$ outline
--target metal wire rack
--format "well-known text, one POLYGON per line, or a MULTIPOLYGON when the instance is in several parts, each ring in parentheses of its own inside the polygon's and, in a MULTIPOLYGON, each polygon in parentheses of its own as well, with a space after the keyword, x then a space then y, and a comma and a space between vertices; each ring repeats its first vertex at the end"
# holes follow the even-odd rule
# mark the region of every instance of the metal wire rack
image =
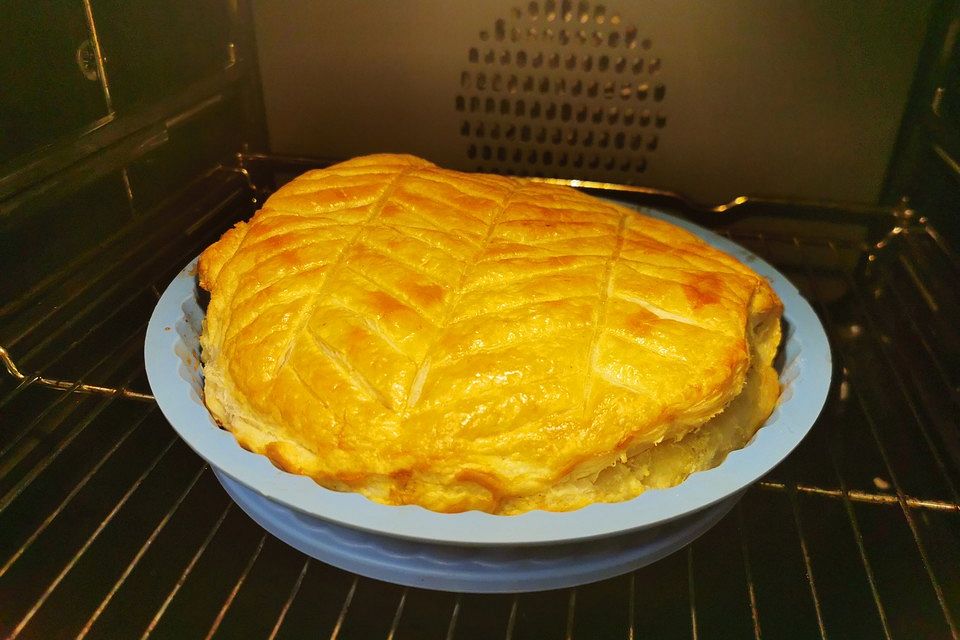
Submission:
POLYGON ((25 375, 4 355, 11 376, 0 379, 0 633, 11 638, 484 638, 923 638, 958 637, 960 625, 960 359, 958 259, 923 219, 910 220, 880 241, 789 224, 772 207, 762 230, 722 219, 719 231, 777 265, 814 303, 830 334, 837 365, 831 397, 813 432, 792 456, 749 491, 731 515, 683 551, 631 574, 575 589, 518 595, 459 595, 407 589, 352 575, 314 561, 267 535, 231 503, 206 465, 181 442, 146 395, 128 390, 146 388, 141 357, 143 330, 159 291, 181 267, 233 221, 252 214, 251 186, 281 179, 283 164, 266 158, 247 174, 227 169, 214 171, 157 214, 165 223, 149 234, 135 231, 45 280, 25 297, 0 307, 0 342, 16 354, 25 375))

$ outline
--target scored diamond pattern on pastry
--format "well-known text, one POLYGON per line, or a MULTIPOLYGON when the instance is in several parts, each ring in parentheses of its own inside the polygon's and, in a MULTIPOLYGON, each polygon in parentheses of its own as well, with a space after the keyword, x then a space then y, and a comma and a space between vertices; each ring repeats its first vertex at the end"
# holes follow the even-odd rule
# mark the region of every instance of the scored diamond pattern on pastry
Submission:
POLYGON ((541 494, 560 480, 593 474, 666 438, 678 439, 714 416, 742 391, 751 365, 751 330, 756 320, 779 312, 770 287, 744 266, 680 229, 564 188, 497 176, 457 174, 410 156, 369 156, 308 173, 276 192, 249 224, 240 223, 201 258, 201 284, 212 292, 203 338, 207 404, 220 423, 234 431, 242 444, 333 488, 358 490, 387 503, 415 502, 442 510, 495 507, 510 497, 541 494))

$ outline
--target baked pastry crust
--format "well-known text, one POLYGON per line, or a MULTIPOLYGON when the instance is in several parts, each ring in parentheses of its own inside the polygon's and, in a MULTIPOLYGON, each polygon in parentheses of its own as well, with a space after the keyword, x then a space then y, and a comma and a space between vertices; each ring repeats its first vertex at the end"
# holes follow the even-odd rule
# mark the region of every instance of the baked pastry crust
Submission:
POLYGON ((277 191, 248 223, 240 222, 200 256, 199 284, 211 293, 201 341, 206 403, 214 418, 244 446, 291 472, 309 476, 330 489, 358 492, 385 504, 415 504, 444 513, 475 509, 507 515, 533 509, 570 510, 592 502, 628 499, 651 487, 675 485, 693 471, 718 464, 729 451, 744 445, 771 412, 780 390, 772 363, 780 338, 781 303, 767 282, 738 261, 675 226, 564 187, 505 177, 452 172, 411 156, 385 154, 357 158, 325 169, 309 171, 277 191))

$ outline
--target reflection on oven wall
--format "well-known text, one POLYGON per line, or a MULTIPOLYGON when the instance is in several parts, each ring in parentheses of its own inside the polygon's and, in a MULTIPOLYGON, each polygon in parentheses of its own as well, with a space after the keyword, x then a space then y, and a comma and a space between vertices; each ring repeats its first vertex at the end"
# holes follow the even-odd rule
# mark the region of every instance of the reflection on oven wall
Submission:
POLYGON ((870 204, 877 203, 897 135, 925 32, 931 3, 831 2, 768 3, 743 1, 517 0, 502 2, 324 2, 259 0, 254 3, 254 20, 271 148, 274 153, 337 158, 384 150, 412 152, 453 168, 605 180, 671 189, 706 202, 721 202, 741 194, 870 204))

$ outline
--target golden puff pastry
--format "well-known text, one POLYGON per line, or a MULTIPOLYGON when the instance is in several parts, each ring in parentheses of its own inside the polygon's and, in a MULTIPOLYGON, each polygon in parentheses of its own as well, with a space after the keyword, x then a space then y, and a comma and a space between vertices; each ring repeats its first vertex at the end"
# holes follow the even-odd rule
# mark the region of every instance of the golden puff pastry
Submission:
POLYGON ((207 406, 216 420, 244 446, 292 473, 305 474, 330 489, 357 492, 386 505, 416 504, 441 513, 473 509, 508 515, 533 509, 572 510, 593 502, 626 500, 649 488, 677 485, 691 472, 717 465, 729 451, 743 446, 772 411, 780 390, 772 363, 780 338, 781 303, 767 282, 744 265, 679 228, 567 188, 506 177, 452 172, 410 155, 373 155, 310 171, 278 190, 248 223, 239 223, 200 256, 200 285, 211 293, 201 341, 207 406))

